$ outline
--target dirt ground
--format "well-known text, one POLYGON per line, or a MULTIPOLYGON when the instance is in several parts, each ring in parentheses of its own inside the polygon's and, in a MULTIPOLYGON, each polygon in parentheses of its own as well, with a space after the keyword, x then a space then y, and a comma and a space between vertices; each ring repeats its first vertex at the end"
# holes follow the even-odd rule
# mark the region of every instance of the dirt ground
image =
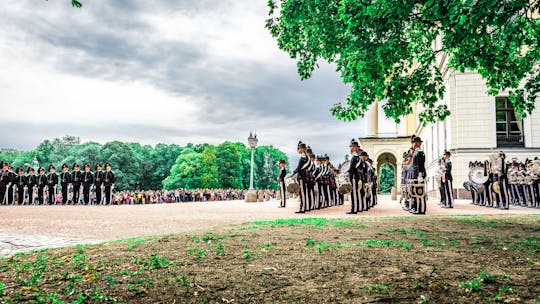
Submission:
MULTIPOLYGON (((113 240, 121 238, 178 232, 267 219, 319 217, 332 218, 348 217, 415 216, 401 209, 397 201, 390 201, 390 196, 380 196, 380 203, 372 210, 352 216, 344 214, 351 208, 348 201, 344 205, 297 215, 293 212, 298 210, 298 202, 294 200, 289 201, 286 208, 278 208, 279 203, 275 201, 260 203, 247 203, 240 201, 147 205, 106 206, 0 206, 0 234, 22 236, 26 235, 75 238, 93 241, 113 240)), ((428 202, 427 215, 482 214, 539 214, 540 209, 534 209, 511 206, 509 211, 471 205, 469 201, 456 200, 454 209, 441 209, 432 198, 428 202)))
POLYGON ((135 303, 459 303, 485 303, 499 301, 509 303, 539 303, 540 294, 540 215, 502 215, 474 216, 403 217, 351 217, 342 219, 300 218, 255 222, 170 235, 135 238, 103 244, 55 249, 14 256, 0 261, 0 302, 69 303, 91 303, 112 302, 135 303))

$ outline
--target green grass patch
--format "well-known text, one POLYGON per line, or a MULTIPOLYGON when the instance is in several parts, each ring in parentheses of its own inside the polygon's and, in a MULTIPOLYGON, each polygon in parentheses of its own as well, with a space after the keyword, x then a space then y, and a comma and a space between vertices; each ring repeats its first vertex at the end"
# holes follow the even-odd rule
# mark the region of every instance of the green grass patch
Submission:
POLYGON ((480 293, 483 292, 483 287, 482 289, 483 284, 495 283, 495 277, 489 273, 483 270, 482 270, 479 276, 478 277, 468 281, 462 282, 459 286, 469 292, 476 292, 480 293))
POLYGON ((375 284, 367 284, 369 285, 365 285, 361 288, 366 292, 373 293, 383 293, 388 291, 391 287, 391 285, 375 284))
POLYGON ((404 248, 407 250, 413 249, 414 245, 404 241, 392 240, 385 240, 367 239, 369 240, 358 242, 356 244, 357 246, 374 247, 385 247, 398 246, 404 248))
POLYGON ((324 218, 302 218, 298 219, 279 219, 267 221, 256 221, 252 223, 252 227, 254 228, 271 227, 284 226, 305 225, 319 228, 320 227, 332 226, 333 227, 350 227, 359 226, 358 222, 351 220, 330 219, 324 218))

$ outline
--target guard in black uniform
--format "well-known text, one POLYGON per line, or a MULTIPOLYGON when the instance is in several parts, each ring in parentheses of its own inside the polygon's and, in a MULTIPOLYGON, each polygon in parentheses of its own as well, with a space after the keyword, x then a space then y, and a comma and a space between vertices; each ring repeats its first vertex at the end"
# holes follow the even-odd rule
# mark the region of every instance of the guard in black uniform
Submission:
POLYGON ((100 163, 96 163, 95 168, 94 183, 96 195, 96 204, 99 205, 102 203, 102 189, 104 177, 104 172, 102 171, 102 167, 100 163))
POLYGON ((450 160, 451 154, 449 151, 445 151, 444 156, 444 163, 445 167, 444 180, 443 179, 444 185, 444 193, 445 197, 444 204, 445 202, 444 208, 453 208, 454 202, 453 195, 452 180, 453 182, 452 171, 452 164, 450 160))
POLYGON ((12 166, 9 166, 8 173, 8 178, 10 186, 9 188, 8 186, 8 204, 15 204, 15 192, 16 184, 15 186, 17 174, 16 175, 12 166))
POLYGON ((112 203, 112 191, 114 188, 115 178, 114 174, 111 170, 111 167, 112 168, 110 163, 106 163, 105 165, 106 171, 104 175, 105 196, 105 202, 108 206, 112 203))
POLYGON ((79 204, 80 202, 80 194, 82 179, 82 173, 80 170, 80 166, 76 163, 74 163, 72 168, 73 168, 72 176, 73 194, 73 204, 79 204))
POLYGON ((308 145, 306 152, 307 157, 308 155, 309 164, 306 170, 306 176, 307 198, 307 202, 306 211, 314 210, 315 192, 315 179, 314 172, 316 168, 315 163, 315 156, 312 150, 308 145))
MULTIPOLYGON (((49 165, 49 173, 47 177, 48 197, 48 204, 51 205, 55 204, 56 194, 58 182, 58 176, 55 172, 55 168, 53 165, 49 165)), ((67 186, 66 189, 67 191, 67 186)), ((67 198, 67 193, 66 196, 67 198)))
POLYGON ((0 174, 0 204, 7 204, 8 200, 8 188, 11 186, 9 180, 9 173, 8 169, 9 167, 9 163, 5 162, 7 163, 2 162, 1 165, 2 168, 0 174))
POLYGON ((45 174, 45 169, 41 166, 38 170, 37 184, 38 190, 38 205, 40 205, 44 204, 44 189, 47 185, 47 177, 45 174))
POLYGON ((358 188, 358 184, 360 180, 360 176, 358 168, 361 161, 358 153, 359 149, 359 145, 356 140, 352 139, 350 145, 350 150, 351 154, 350 165, 348 173, 350 182, 352 186, 351 199, 351 210, 346 214, 356 214, 360 209, 360 192, 358 188))
POLYGON ((362 150, 360 153, 360 162, 358 168, 358 169, 362 183, 362 187, 360 187, 360 211, 368 211, 369 209, 366 192, 367 188, 368 176, 368 166, 367 162, 368 156, 367 152, 362 150))
POLYGON ((27 184, 28 197, 29 197, 28 203, 32 206, 35 202, 36 197, 35 193, 37 193, 37 177, 36 177, 34 168, 29 167, 28 171, 27 184))
POLYGON ((286 164, 285 160, 281 160, 279 161, 280 173, 279 178, 280 196, 281 200, 280 203, 280 207, 283 208, 286 206, 286 194, 285 177, 287 173, 286 170, 286 164))
POLYGON ((17 193, 17 197, 16 204, 21 205, 24 203, 25 188, 27 185, 27 179, 25 175, 24 174, 24 169, 22 168, 17 168, 16 173, 17 171, 17 176, 15 182, 17 193))
POLYGON ((90 166, 87 162, 84 166, 84 172, 82 175, 83 196, 83 204, 86 205, 90 204, 90 190, 94 183, 94 177, 93 175, 91 171, 90 173, 90 166))
POLYGON ((300 141, 297 146, 297 151, 300 155, 299 162, 297 167, 293 173, 297 175, 300 188, 300 194, 299 192, 300 202, 300 209, 295 213, 305 213, 307 208, 307 194, 306 175, 307 169, 309 165, 309 160, 306 154, 306 148, 307 150, 306 144, 300 141))
MULTIPOLYGON (((69 186, 72 182, 71 174, 69 173, 69 169, 68 165, 64 163, 62 166, 63 171, 60 176, 60 180, 62 197, 62 204, 65 205, 68 203, 69 186)), ((51 192, 49 188, 49 195, 50 193, 51 192)))
POLYGON ((373 160, 369 157, 367 161, 369 165, 369 170, 368 172, 370 179, 372 183, 371 194, 371 205, 372 207, 376 205, 377 205, 377 192, 378 184, 376 170, 374 166, 373 165, 373 160))
MULTIPOLYGON (((420 147, 423 142, 420 137, 415 137, 413 140, 414 155, 413 153, 410 173, 410 178, 415 179, 422 180, 426 178, 425 159, 425 155, 423 151, 420 147)), ((426 208, 426 202, 424 201, 425 197, 421 199, 419 198, 413 198, 413 203, 411 208, 411 212, 417 214, 425 214, 426 208)))

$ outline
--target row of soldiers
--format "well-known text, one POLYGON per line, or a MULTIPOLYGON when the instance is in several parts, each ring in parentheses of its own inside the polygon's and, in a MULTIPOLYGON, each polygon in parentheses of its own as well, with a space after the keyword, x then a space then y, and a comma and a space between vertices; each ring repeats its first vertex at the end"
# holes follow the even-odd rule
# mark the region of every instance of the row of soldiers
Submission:
POLYGON ((95 204, 110 204, 115 181, 115 177, 110 163, 106 163, 104 172, 100 163, 95 165, 95 173, 91 172, 89 163, 84 165, 84 171, 80 171, 80 167, 76 162, 72 167, 72 172, 69 172, 69 167, 66 163, 62 165, 62 172, 57 175, 55 166, 51 164, 48 167, 49 174, 45 174, 45 169, 40 167, 36 176, 35 169, 31 167, 26 171, 22 168, 15 169, 6 162, 0 162, 2 169, 0 176, 0 204, 9 205, 37 204, 39 205, 46 204, 51 205, 56 203, 58 184, 62 195, 61 204, 82 204, 86 205, 91 204, 90 197, 91 191, 95 191, 96 200, 95 204))
MULTIPOLYGON (((310 147, 301 141, 297 145, 297 150, 300 156, 298 165, 293 173, 297 176, 300 188, 299 194, 300 202, 300 209, 296 213, 304 213, 312 210, 325 208, 344 204, 344 192, 340 192, 338 188, 338 179, 340 175, 340 171, 333 166, 328 155, 316 156, 310 147)), ((371 160, 366 152, 360 149, 358 142, 353 139, 350 144, 351 158, 348 169, 342 172, 344 178, 348 179, 351 185, 351 210, 347 214, 354 214, 368 210, 377 204, 376 185, 377 176, 371 160)), ((286 196, 285 195, 285 178, 286 174, 285 161, 280 161, 281 172, 280 177, 281 203, 280 207, 285 207, 286 196)))
POLYGON ((471 192, 472 204, 503 209, 509 209, 510 204, 517 206, 536 208, 540 208, 540 177, 537 170, 531 170, 534 165, 538 166, 539 162, 538 158, 531 160, 527 159, 524 163, 514 158, 509 162, 504 162, 505 155, 501 152, 499 155, 503 165, 500 166, 502 170, 494 170, 492 165, 489 161, 482 162, 478 161, 470 162, 469 167, 472 172, 479 170, 483 171, 483 178, 481 183, 474 179, 464 183, 464 187, 471 192))
POLYGON ((352 187, 351 196, 351 210, 346 214, 355 214, 359 212, 367 211, 377 204, 377 178, 375 169, 373 166, 373 162, 369 157, 368 153, 360 148, 359 143, 353 138, 350 143, 349 148, 351 155, 350 162, 347 174, 352 187))
MULTIPOLYGON (((344 200, 343 195, 339 193, 336 179, 338 171, 332 164, 328 155, 324 155, 316 156, 310 147, 300 141, 296 149, 300 155, 299 164, 292 174, 296 174, 300 188, 299 194, 300 202, 300 207, 298 213, 303 213, 335 206, 342 205, 344 200)), ((281 202, 280 207, 285 207, 286 202, 285 191, 285 178, 286 174, 285 163, 283 159, 280 163, 281 172, 280 177, 281 202)))

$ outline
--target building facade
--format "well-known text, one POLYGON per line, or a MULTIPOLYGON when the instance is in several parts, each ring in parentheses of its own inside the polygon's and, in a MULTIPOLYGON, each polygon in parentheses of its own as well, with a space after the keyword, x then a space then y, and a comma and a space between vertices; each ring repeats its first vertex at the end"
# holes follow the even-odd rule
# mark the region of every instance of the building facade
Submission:
POLYGON ((533 112, 523 119, 517 115, 504 92, 497 96, 487 95, 488 88, 480 75, 474 72, 461 73, 445 67, 445 58, 443 53, 439 59, 446 89, 444 97, 438 102, 447 105, 452 114, 443 121, 423 126, 419 123, 416 111, 399 124, 394 134, 379 134, 378 129, 378 107, 376 103, 366 114, 366 136, 360 139, 363 149, 367 151, 378 169, 385 164, 391 164, 395 169, 396 185, 400 184, 402 154, 410 148, 410 138, 414 133, 423 139, 423 148, 426 154, 426 165, 428 172, 428 193, 432 196, 438 196, 437 184, 434 177, 438 160, 446 150, 452 153, 453 172, 454 179, 453 186, 456 198, 468 198, 471 194, 463 188, 463 183, 468 180, 468 165, 470 161, 481 161, 488 160, 489 155, 501 151, 505 152, 508 160, 515 157, 521 161, 540 156, 540 104, 537 104, 533 112))

